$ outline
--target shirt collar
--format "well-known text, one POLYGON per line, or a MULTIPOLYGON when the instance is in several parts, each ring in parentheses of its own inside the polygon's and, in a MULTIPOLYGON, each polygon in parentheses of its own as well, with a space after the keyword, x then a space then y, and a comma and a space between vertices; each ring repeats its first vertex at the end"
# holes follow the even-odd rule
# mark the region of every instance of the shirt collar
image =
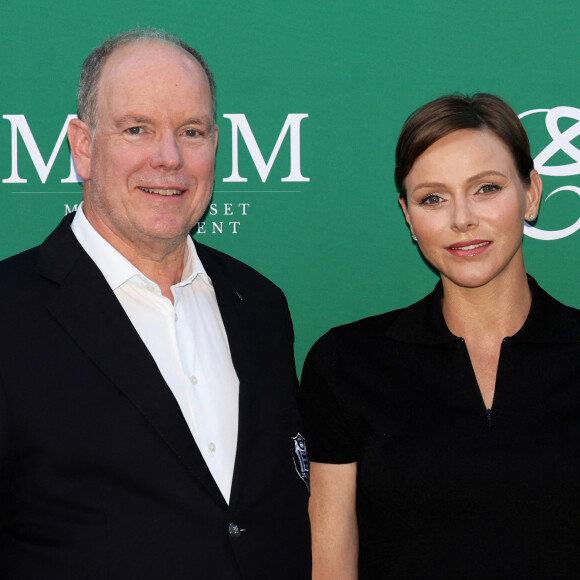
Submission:
MULTIPOLYGON (((567 344, 580 342, 580 314, 578 310, 561 304, 542 289, 532 277, 527 276, 532 296, 532 305, 525 323, 511 339, 521 342, 557 344, 567 344)), ((441 344, 460 340, 460 338, 451 333, 446 324, 442 311, 441 300, 443 296, 442 282, 438 282, 433 292, 418 302, 402 310, 386 331, 387 336, 397 341, 419 344, 441 344)))
MULTIPOLYGON (((72 223, 71 228, 80 244, 97 266, 113 291, 135 276, 150 281, 147 277, 142 274, 135 266, 120 253, 95 230, 86 217, 83 210, 83 204, 80 203, 72 223)), ((213 285, 199 258, 193 241, 189 235, 187 237, 182 278, 175 286, 183 286, 189 284, 198 276, 209 285, 213 285)))
POLYGON ((442 282, 438 282, 434 290, 418 302, 406 308, 402 309, 389 327, 386 333, 388 337, 398 341, 419 344, 438 344, 456 341, 460 339, 452 334, 447 327, 442 312, 441 301, 443 294, 442 282))

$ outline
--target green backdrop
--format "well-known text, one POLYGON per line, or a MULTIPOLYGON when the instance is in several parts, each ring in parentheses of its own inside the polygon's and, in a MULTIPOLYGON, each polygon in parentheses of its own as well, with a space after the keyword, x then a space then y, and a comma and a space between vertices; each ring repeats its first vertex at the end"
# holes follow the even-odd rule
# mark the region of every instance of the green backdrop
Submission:
POLYGON ((561 300, 580 307, 577 269, 580 255, 575 223, 580 217, 580 153, 575 146, 580 109, 578 26, 580 6, 568 1, 505 0, 473 3, 449 0, 367 1, 259 1, 181 0, 165 3, 142 0, 87 2, 4 0, 0 9, 0 259, 41 242, 67 211, 80 201, 80 184, 72 182, 67 141, 56 147, 67 116, 74 113, 79 68, 88 52, 106 37, 136 26, 164 27, 200 50, 213 68, 217 81, 220 139, 213 206, 196 236, 199 240, 237 256, 273 279, 286 292, 294 318, 298 371, 313 340, 333 325, 406 305, 427 293, 436 280, 412 244, 397 201, 393 180, 394 149, 400 127, 410 112, 425 102, 446 92, 493 92, 505 98, 522 117, 545 180, 544 204, 536 228, 524 241, 528 269, 545 288, 561 300))

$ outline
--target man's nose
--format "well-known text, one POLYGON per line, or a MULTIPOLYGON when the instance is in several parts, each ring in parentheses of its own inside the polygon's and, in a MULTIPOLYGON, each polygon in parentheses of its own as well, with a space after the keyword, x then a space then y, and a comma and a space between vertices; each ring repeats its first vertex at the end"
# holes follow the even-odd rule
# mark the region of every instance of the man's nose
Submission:
POLYGON ((172 131, 165 131, 160 136, 150 160, 151 164, 154 168, 164 168, 168 170, 173 170, 181 167, 183 160, 179 146, 175 136, 172 131))

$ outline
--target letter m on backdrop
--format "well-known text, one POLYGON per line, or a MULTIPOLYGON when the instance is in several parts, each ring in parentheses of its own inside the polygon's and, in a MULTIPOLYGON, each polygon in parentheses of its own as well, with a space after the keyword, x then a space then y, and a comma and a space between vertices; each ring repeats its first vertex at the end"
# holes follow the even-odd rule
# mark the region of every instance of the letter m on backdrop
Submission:
POLYGON ((238 146, 238 132, 242 137, 247 147, 254 164, 262 181, 265 182, 276 159, 285 136, 289 131, 290 137, 290 174, 280 180, 284 182, 307 182, 311 179, 302 176, 300 165, 300 126, 302 119, 308 117, 308 114, 288 114, 288 115, 267 163, 264 159, 253 133, 247 120, 245 114, 224 114, 223 117, 228 118, 232 124, 232 174, 228 177, 223 179, 224 182, 245 182, 249 180, 239 175, 238 146))
MULTIPOLYGON (((62 128, 49 159, 47 163, 45 163, 26 119, 24 115, 3 115, 3 118, 8 120, 11 124, 12 171, 10 177, 2 180, 3 183, 27 183, 27 179, 20 177, 18 171, 18 134, 20 134, 40 179, 44 185, 49 175, 59 151, 65 139, 70 120, 76 117, 76 115, 68 115, 62 128)), ((61 183, 76 183, 81 181, 78 177, 75 170, 73 160, 71 155, 70 164, 70 172, 68 177, 61 179, 61 183)))

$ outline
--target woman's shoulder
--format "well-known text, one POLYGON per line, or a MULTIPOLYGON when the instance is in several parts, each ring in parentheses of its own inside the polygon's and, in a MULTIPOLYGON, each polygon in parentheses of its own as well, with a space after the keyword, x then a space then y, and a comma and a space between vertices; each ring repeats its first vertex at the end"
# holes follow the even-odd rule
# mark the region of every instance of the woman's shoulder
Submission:
POLYGON ((438 288, 420 300, 408 306, 374 315, 333 327, 320 338, 313 346, 313 350, 334 350, 343 348, 348 349, 355 343, 366 343, 384 340, 393 340, 407 342, 422 341, 423 334, 428 335, 430 340, 442 333, 447 334, 441 312, 439 291, 438 288))
POLYGON ((566 343, 580 342, 580 309, 563 303, 543 289, 532 277, 528 276, 529 283, 532 294, 532 308, 524 326, 516 336, 522 339, 535 342, 566 343))
POLYGON ((336 326, 330 329, 326 334, 338 337, 345 337, 361 335, 383 334, 390 329, 400 316, 414 312, 416 304, 382 313, 369 316, 360 319, 336 326))

